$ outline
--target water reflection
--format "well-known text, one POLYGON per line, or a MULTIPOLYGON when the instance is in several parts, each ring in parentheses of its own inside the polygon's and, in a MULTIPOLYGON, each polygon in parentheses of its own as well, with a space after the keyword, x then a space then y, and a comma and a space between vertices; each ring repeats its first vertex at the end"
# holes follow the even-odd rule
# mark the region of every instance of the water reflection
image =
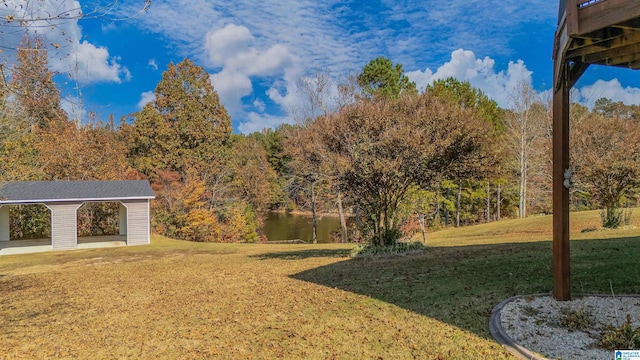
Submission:
MULTIPOLYGON (((308 242, 312 242, 312 216, 290 214, 277 212, 271 212, 266 214, 263 230, 269 241, 289 240, 300 239, 308 242)), ((317 235, 317 241, 320 243, 327 243, 332 242, 331 233, 340 229, 339 216, 325 215, 318 218, 317 235)))

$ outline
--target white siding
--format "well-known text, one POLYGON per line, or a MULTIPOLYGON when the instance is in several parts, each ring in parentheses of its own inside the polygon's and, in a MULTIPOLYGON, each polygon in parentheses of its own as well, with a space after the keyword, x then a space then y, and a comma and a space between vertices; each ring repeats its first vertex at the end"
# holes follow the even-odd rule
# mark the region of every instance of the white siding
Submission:
POLYGON ((149 207, 149 200, 138 200, 136 201, 123 201, 122 203, 127 209, 127 245, 144 245, 150 243, 150 230, 149 207))
POLYGON ((0 205, 0 241, 9 241, 10 239, 10 220, 9 207, 0 205))
POLYGON ((63 203, 59 204, 45 203, 45 204, 51 211, 51 230, 52 248, 55 250, 77 249, 77 209, 82 205, 81 201, 76 203, 63 203))
POLYGON ((119 235, 126 235, 127 233, 127 208, 121 203, 119 206, 119 235))

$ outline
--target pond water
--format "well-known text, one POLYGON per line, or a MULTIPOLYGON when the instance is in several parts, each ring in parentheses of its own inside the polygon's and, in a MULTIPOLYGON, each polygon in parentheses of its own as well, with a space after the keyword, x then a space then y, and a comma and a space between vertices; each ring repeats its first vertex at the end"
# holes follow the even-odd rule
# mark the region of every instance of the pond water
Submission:
MULTIPOLYGON (((300 239, 311 243, 313 230, 312 217, 305 215, 290 214, 277 212, 268 212, 266 216, 263 228, 263 232, 270 241, 289 240, 300 239)), ((318 243, 327 243, 331 242, 331 232, 340 230, 340 222, 338 216, 328 215, 318 216, 317 231, 317 239, 318 243)))

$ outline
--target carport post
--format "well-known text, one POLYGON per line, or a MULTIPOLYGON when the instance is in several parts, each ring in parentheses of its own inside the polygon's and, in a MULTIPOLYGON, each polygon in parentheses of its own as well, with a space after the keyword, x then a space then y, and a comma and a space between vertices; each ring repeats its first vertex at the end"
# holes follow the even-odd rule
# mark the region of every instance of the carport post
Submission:
POLYGON ((0 241, 10 241, 10 218, 9 207, 7 206, 0 205, 0 241))
POLYGON ((77 249, 77 209, 84 203, 80 202, 57 202, 55 203, 49 202, 43 204, 51 210, 51 234, 52 248, 55 250, 62 250, 77 249))
POLYGON ((119 205, 119 235, 127 235, 127 228, 128 224, 127 223, 127 209, 121 202, 119 205))

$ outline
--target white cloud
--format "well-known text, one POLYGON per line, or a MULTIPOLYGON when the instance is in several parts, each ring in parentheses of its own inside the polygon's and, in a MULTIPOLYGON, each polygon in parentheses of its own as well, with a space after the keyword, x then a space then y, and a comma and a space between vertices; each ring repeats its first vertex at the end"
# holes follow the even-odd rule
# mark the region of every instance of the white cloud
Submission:
MULTIPOLYGON (((264 108, 275 114, 271 101, 285 111, 300 104, 301 99, 296 92, 296 83, 300 77, 319 71, 327 71, 338 78, 358 70, 371 59, 381 55, 403 64, 405 69, 417 69, 424 64, 437 64, 455 49, 464 48, 503 57, 510 54, 515 34, 497 30, 508 28, 521 30, 524 22, 544 25, 540 31, 555 28, 556 7, 548 6, 548 0, 533 0, 514 4, 498 0, 489 0, 474 5, 474 16, 469 16, 469 0, 453 0, 442 3, 411 0, 402 2, 383 0, 374 4, 333 0, 300 0, 295 2, 276 0, 238 0, 219 3, 206 0, 158 0, 153 2, 152 10, 137 19, 136 25, 144 30, 160 34, 181 55, 191 57, 208 66, 213 72, 212 81, 222 100, 234 119, 246 119, 250 110, 262 112, 262 108, 246 100, 258 88, 267 88, 266 94, 254 94, 270 105, 264 108)), ((464 52, 459 59, 472 62, 449 65, 467 68, 471 73, 453 74, 468 77, 474 86, 479 86, 503 105, 509 101, 505 90, 519 79, 530 76, 522 62, 513 62, 505 72, 496 72, 492 59, 463 58, 464 52)), ((447 71, 434 68, 432 72, 413 72, 413 80, 424 84, 447 71)), ((120 1, 118 11, 129 14, 134 10, 134 5, 120 1)))
POLYGON ((264 112, 266 108, 266 104, 261 99, 257 98, 256 98, 253 103, 254 108, 261 112, 264 112))
MULTIPOLYGON (((160 33, 187 56, 202 58, 201 39, 212 28, 212 24, 223 27, 233 24, 246 27, 262 46, 267 47, 283 43, 312 70, 327 69, 334 74, 342 74, 345 70, 361 66, 374 57, 384 55, 403 64, 407 68, 417 68, 417 65, 446 55, 458 48, 472 49, 479 53, 489 53, 503 56, 513 54, 514 38, 522 34, 524 26, 534 24, 537 32, 545 35, 556 28, 557 5, 550 5, 548 0, 509 1, 499 0, 473 1, 471 8, 469 0, 428 1, 412 0, 403 1, 383 0, 376 2, 348 2, 336 0, 303 0, 293 1, 271 0, 240 0, 217 2, 206 0, 154 0, 150 11, 136 19, 136 25, 148 31, 160 33)), ((117 10, 125 15, 136 11, 136 2, 119 2, 117 10)), ((237 42, 250 41, 247 34, 235 33, 226 36, 238 36, 237 42)))
POLYGON ((246 74, 233 70, 223 69, 221 72, 210 75, 211 82, 218 94, 222 103, 232 116, 242 113, 242 104, 241 99, 246 96, 251 94, 253 90, 252 80, 246 74))
POLYGON ((247 27, 230 24, 221 29, 215 30, 210 30, 205 37, 205 48, 211 65, 218 67, 230 66, 229 60, 237 58, 239 54, 247 52, 253 39, 253 37, 247 27))
POLYGON ((495 100, 501 107, 509 107, 510 99, 510 93, 518 83, 524 82, 530 84, 532 80, 531 76, 532 72, 528 70, 526 66, 522 60, 508 62, 507 71, 496 71, 495 66, 495 61, 488 57, 481 59, 477 58, 473 52, 467 50, 459 49, 452 52, 450 60, 442 65, 434 72, 428 68, 423 71, 412 71, 405 73, 409 78, 416 83, 417 87, 422 91, 426 86, 431 84, 436 80, 453 77, 461 81, 469 81, 471 85, 482 90, 486 95, 495 100))
MULTIPOLYGON (((0 8, 0 17, 13 16, 17 19, 30 19, 26 28, 31 34, 36 33, 46 37, 46 44, 50 45, 49 50, 49 66, 54 72, 67 73, 73 78, 86 83, 103 82, 113 82, 118 83, 129 80, 131 75, 128 69, 119 64, 119 58, 109 55, 107 48, 95 45, 86 41, 82 41, 82 30, 78 23, 78 19, 66 20, 58 20, 56 16, 71 17, 79 14, 81 6, 79 1, 59 0, 31 1, 27 3, 21 0, 6 0, 0 8), (50 20, 32 20, 41 18, 50 20)), ((2 47, 11 49, 17 47, 25 29, 16 21, 3 25, 2 47)), ((7 51, 3 53, 9 62, 15 60, 15 51, 7 51)))
POLYGON ((628 86, 624 88, 617 78, 608 81, 602 80, 598 80, 591 85, 583 86, 579 91, 580 101, 586 105, 591 106, 600 98, 608 98, 614 101, 620 101, 628 105, 636 105, 640 104, 640 89, 638 88, 628 86))
MULTIPOLYGON (((264 49, 257 48, 256 41, 247 27, 230 24, 220 29, 207 31, 204 45, 207 56, 207 62, 212 66, 223 69, 211 75, 211 81, 219 95, 222 103, 234 118, 256 118, 257 113, 246 113, 241 100, 254 92, 253 80, 258 79, 262 80, 266 79, 273 84, 266 93, 272 101, 286 109, 291 102, 295 101, 291 94, 299 73, 296 63, 298 59, 290 53, 287 47, 280 44, 276 44, 264 49)), ((263 100, 261 103, 247 104, 262 112, 267 107, 263 100)))
POLYGON ((137 104, 138 109, 142 109, 146 104, 151 102, 155 100, 155 93, 152 91, 146 91, 142 93, 141 92, 141 97, 138 103, 137 104))
POLYGON ((70 56, 71 62, 77 69, 77 74, 71 73, 73 77, 80 81, 89 83, 102 81, 119 83, 131 80, 131 74, 127 68, 122 66, 118 62, 120 58, 114 57, 110 57, 107 49, 103 47, 97 47, 83 40, 76 48, 74 53, 70 56))
POLYGON ((155 59, 150 59, 147 65, 155 71, 159 70, 158 69, 158 66, 155 59))
POLYGON ((300 67, 294 66, 285 70, 285 74, 281 80, 274 82, 272 86, 266 93, 271 100, 286 110, 289 111, 295 108, 302 100, 297 88, 297 82, 301 79, 302 71, 300 67))
POLYGON ((244 122, 239 125, 238 129, 241 133, 248 134, 268 128, 275 128, 279 125, 285 123, 292 123, 292 120, 288 117, 276 116, 265 114, 259 114, 255 112, 250 112, 246 115, 248 120, 244 122))
POLYGON ((101 28, 102 32, 106 33, 111 31, 117 29, 115 22, 108 22, 110 23, 105 23, 101 24, 101 28))
MULTIPOLYGON (((439 1, 397 0, 366 1, 312 0, 285 1, 279 0, 240 0, 216 2, 209 0, 154 0, 151 10, 136 19, 135 26, 145 31, 158 34, 181 56, 190 57, 207 66, 209 71, 216 72, 211 80, 234 118, 247 118, 241 108, 263 111, 247 99, 250 82, 253 90, 267 88, 268 98, 261 94, 254 94, 268 104, 267 109, 274 112, 271 101, 286 109, 298 102, 293 75, 304 76, 320 71, 327 71, 337 78, 360 69, 371 59, 382 55, 402 64, 405 69, 423 69, 429 64, 439 64, 456 49, 463 48, 498 58, 514 58, 514 44, 521 44, 524 38, 542 39, 556 28, 557 6, 550 6, 548 0, 509 1, 497 0, 476 1, 460 0, 439 1), (231 74, 237 75, 238 84, 234 84, 231 74)), ((473 78, 472 84, 479 86, 502 104, 508 103, 505 90, 517 79, 527 76, 523 62, 514 62, 504 73, 493 69, 493 59, 476 59, 480 64, 457 64, 479 71, 483 69, 494 74, 455 74, 473 78)), ((136 11, 135 2, 120 1, 116 10, 124 15, 136 11)), ((419 81, 417 71, 413 74, 417 82, 426 84, 439 71, 434 67, 432 73, 421 72, 424 79, 419 81)))
MULTIPOLYGON (((327 69, 336 74, 355 63, 363 63, 375 55, 377 39, 365 39, 358 33, 348 36, 347 31, 336 18, 341 15, 341 4, 335 0, 300 0, 295 2, 276 0, 241 0, 218 3, 205 0, 158 0, 153 2, 151 10, 136 19, 136 25, 144 30, 161 34, 181 55, 193 58, 212 67, 229 67, 236 66, 246 72, 261 74, 278 72, 278 65, 293 56, 313 69, 327 69), (261 56, 261 62, 252 64, 249 60, 261 56), (229 63, 229 58, 240 61, 236 65, 229 63), (203 39, 206 46, 203 52, 203 39)), ((135 12, 135 3, 119 2, 117 11, 124 14, 135 12)))
POLYGON ((287 67, 292 64, 294 58, 287 48, 287 47, 280 44, 273 45, 265 50, 260 50, 253 46, 253 38, 248 28, 231 24, 221 29, 209 31, 206 35, 205 40, 205 50, 207 51, 209 63, 215 67, 221 67, 227 70, 233 70, 249 76, 268 76, 280 73, 287 67))
MULTIPOLYGON (((512 92, 516 85, 522 82, 532 84, 532 72, 528 70, 526 66, 522 60, 512 61, 508 63, 506 71, 496 71, 494 60, 488 57, 482 59, 476 58, 473 52, 460 49, 452 52, 450 60, 441 66, 434 72, 428 68, 423 71, 412 71, 405 73, 418 87, 422 91, 436 80, 452 77, 462 81, 469 81, 472 86, 480 89, 491 98, 497 101, 501 107, 510 108, 511 104, 510 98, 512 92)), ((598 79, 595 83, 578 88, 573 88, 571 94, 571 101, 579 102, 591 108, 597 99, 604 97, 627 104, 640 104, 640 88, 630 87, 623 87, 618 78, 607 81, 598 79)), ((552 96, 552 89, 547 89, 539 92, 539 96, 542 101, 550 101, 552 96)))

